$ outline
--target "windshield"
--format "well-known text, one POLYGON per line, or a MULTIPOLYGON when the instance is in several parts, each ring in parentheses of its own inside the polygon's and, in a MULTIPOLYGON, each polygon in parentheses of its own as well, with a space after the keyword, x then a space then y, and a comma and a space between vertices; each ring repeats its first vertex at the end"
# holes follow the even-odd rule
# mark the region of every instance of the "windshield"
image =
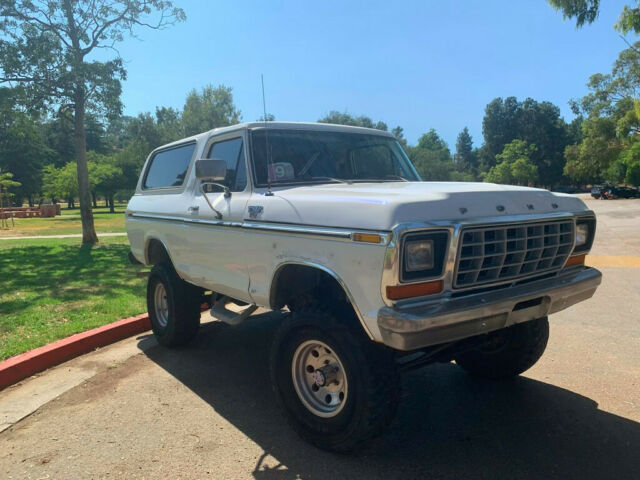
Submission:
POLYGON ((252 152, 257 186, 265 186, 269 184, 314 183, 384 181, 419 181, 404 152, 396 140, 386 136, 339 132, 271 129, 267 130, 252 131, 252 152), (268 144, 270 154, 268 160, 266 153, 268 144))

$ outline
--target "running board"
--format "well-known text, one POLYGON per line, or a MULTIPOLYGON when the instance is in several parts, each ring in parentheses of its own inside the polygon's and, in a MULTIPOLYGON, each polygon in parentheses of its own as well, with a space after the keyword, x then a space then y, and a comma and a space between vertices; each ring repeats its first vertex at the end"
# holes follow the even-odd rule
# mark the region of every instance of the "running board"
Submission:
POLYGON ((253 304, 248 305, 237 312, 226 308, 227 304, 233 303, 233 299, 223 296, 215 302, 210 311, 211 315, 227 324, 235 326, 238 325, 248 318, 258 307, 257 305, 253 304))

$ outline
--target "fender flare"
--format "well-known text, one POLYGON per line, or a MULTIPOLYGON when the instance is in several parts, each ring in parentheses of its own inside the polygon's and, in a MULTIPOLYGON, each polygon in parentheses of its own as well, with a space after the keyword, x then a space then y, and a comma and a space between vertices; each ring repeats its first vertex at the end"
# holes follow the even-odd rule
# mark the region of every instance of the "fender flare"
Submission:
POLYGON ((345 283, 337 273, 325 266, 315 262, 303 260, 289 260, 280 263, 277 265, 271 278, 269 298, 269 302, 270 306, 274 305, 275 291, 275 285, 277 285, 278 277, 283 269, 289 265, 295 265, 308 267, 317 269, 327 274, 335 280, 344 292, 348 300, 353 308, 360 323, 365 332, 370 339, 374 341, 374 338, 366 324, 350 291, 345 283))

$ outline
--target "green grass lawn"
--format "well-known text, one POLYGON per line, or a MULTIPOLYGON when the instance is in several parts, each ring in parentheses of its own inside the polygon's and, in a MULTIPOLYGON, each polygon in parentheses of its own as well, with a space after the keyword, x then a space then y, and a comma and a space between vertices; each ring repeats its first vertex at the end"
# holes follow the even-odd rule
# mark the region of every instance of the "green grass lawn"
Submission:
MULTIPOLYGON (((78 234, 82 233, 80 213, 79 209, 68 210, 62 209, 62 215, 49 218, 14 218, 15 226, 8 229, 0 229, 0 237, 16 236, 54 235, 73 234, 78 234)), ((94 209, 94 222, 97 233, 120 232, 125 232, 124 211, 124 205, 117 205, 116 213, 109 213, 106 208, 94 209)))
POLYGON ((80 245, 79 239, 33 239, 0 241, 0 360, 46 344, 58 339, 146 311, 145 291, 146 279, 139 274, 148 270, 141 266, 132 266, 127 259, 129 247, 126 237, 104 237, 97 246, 80 245))

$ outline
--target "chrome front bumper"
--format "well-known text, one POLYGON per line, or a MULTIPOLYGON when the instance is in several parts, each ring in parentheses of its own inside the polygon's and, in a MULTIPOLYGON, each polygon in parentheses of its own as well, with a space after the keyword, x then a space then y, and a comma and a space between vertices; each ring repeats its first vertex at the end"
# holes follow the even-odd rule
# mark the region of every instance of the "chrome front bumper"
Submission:
POLYGON ((466 295, 457 298, 449 297, 421 303, 416 306, 408 305, 401 307, 383 307, 378 312, 378 325, 382 335, 383 342, 394 349, 406 351, 457 340, 485 333, 552 314, 591 297, 601 282, 602 275, 597 269, 586 267, 579 269, 574 269, 556 276, 498 290, 466 295))

